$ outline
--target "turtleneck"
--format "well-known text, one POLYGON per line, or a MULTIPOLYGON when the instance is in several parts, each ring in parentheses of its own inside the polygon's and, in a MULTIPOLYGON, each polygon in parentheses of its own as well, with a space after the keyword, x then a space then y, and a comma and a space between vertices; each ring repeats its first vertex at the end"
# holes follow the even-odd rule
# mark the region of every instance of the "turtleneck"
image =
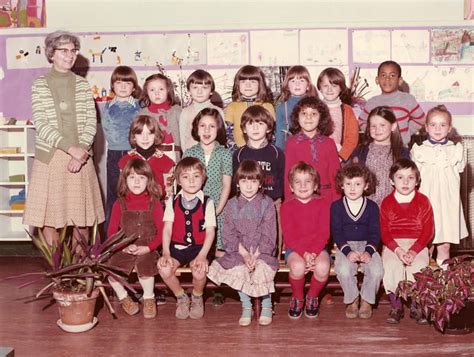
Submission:
POLYGON ((128 192, 125 199, 127 201, 142 201, 148 198, 149 194, 145 191, 139 194, 135 194, 129 191, 128 192))
POLYGON ((138 146, 136 147, 136 151, 143 157, 147 160, 149 158, 156 152, 156 149, 154 145, 153 145, 148 148, 149 149, 144 149, 138 146))
POLYGON ((257 99, 256 95, 255 97, 252 97, 248 98, 250 97, 241 96, 241 101, 244 102, 252 103, 256 101, 257 99))
POLYGON ((331 101, 327 101, 327 100, 323 98, 323 102, 330 108, 339 107, 341 106, 342 102, 339 97, 335 100, 331 101))
POLYGON ((410 203, 413 199, 415 195, 415 190, 410 193, 411 194, 406 195, 400 194, 396 189, 394 195, 394 196, 397 202, 400 203, 410 203))
POLYGON ((168 100, 164 102, 159 104, 151 103, 150 104, 148 108, 151 112, 156 113, 157 113, 162 110, 168 110, 172 107, 171 106, 168 100))

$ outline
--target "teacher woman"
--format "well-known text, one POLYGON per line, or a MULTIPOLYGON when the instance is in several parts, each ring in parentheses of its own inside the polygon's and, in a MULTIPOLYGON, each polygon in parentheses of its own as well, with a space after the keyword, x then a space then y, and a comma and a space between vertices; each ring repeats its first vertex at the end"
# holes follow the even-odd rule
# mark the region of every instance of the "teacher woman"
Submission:
POLYGON ((35 156, 23 219, 23 223, 40 228, 49 244, 59 240, 59 230, 66 225, 71 226, 76 225, 87 238, 88 229, 96 220, 99 224, 104 221, 104 212, 97 177, 91 155, 91 148, 96 131, 96 113, 93 99, 89 84, 85 79, 74 74, 71 70, 75 63, 80 47, 79 38, 68 32, 58 31, 48 35, 45 40, 45 54, 52 67, 50 72, 34 81, 32 87, 32 107, 34 124, 36 129, 35 156))

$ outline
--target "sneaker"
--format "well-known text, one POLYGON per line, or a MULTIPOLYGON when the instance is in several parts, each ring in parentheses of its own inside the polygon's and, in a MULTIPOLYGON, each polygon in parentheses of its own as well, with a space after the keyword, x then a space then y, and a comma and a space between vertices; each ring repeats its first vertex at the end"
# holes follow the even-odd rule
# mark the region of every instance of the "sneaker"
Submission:
POLYGON ((345 313, 346 318, 353 319, 358 317, 359 311, 359 297, 357 297, 351 304, 347 304, 346 306, 345 313))
POLYGON ((138 313, 139 312, 139 308, 138 303, 134 302, 131 298, 131 297, 127 295, 124 299, 120 300, 120 301, 122 308, 128 315, 132 316, 138 313))
POLYGON ((189 317, 190 313, 189 306, 190 306, 190 302, 189 297, 185 294, 184 293, 184 297, 177 300, 177 304, 175 316, 179 319, 186 319, 189 317))
POLYGON ((370 319, 372 316, 372 305, 369 303, 362 299, 361 302, 359 312, 359 317, 363 319, 370 319))
POLYGON ((290 307, 288 311, 288 316, 292 319, 298 319, 302 316, 303 310, 303 306, 304 300, 299 300, 295 298, 291 298, 290 305, 290 307))
POLYGON ((203 317, 204 313, 204 308, 203 297, 201 296, 196 296, 192 295, 191 305, 189 313, 189 317, 192 319, 200 319, 203 317))
POLYGON ((162 305, 166 304, 166 295, 164 291, 162 290, 158 290, 156 296, 156 305, 162 305))
POLYGON ((150 299, 144 299, 143 304, 143 316, 148 319, 155 318, 157 313, 157 310, 154 297, 150 299))
POLYGON ((243 327, 248 326, 251 324, 252 316, 253 312, 251 307, 249 308, 243 308, 241 317, 240 317, 239 321, 239 325, 243 327))
POLYGON ((214 292, 213 297, 213 305, 216 306, 220 306, 224 304, 224 297, 222 293, 218 292, 214 292))
POLYGON ((402 309, 392 308, 387 319, 386 320, 387 323, 392 324, 398 324, 403 317, 403 311, 402 309))
POLYGON ((415 322, 420 325, 428 325, 429 323, 429 321, 425 318, 421 309, 419 308, 412 308, 411 307, 409 317, 417 321, 415 322))
POLYGON ((306 301, 305 312, 305 316, 308 318, 316 318, 319 314, 319 301, 317 297, 307 297, 306 301))
POLYGON ((261 313, 259 319, 259 324, 263 326, 270 325, 272 322, 273 311, 272 308, 268 307, 262 307, 261 309, 261 313))

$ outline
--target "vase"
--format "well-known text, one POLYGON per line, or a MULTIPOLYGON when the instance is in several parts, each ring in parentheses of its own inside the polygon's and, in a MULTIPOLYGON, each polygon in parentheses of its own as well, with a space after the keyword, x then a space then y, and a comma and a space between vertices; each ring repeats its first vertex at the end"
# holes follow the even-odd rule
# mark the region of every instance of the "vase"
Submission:
POLYGON ((472 333, 474 330, 474 302, 468 302, 464 308, 460 310, 458 314, 452 315, 448 324, 447 324, 443 333, 453 335, 462 335, 472 333))

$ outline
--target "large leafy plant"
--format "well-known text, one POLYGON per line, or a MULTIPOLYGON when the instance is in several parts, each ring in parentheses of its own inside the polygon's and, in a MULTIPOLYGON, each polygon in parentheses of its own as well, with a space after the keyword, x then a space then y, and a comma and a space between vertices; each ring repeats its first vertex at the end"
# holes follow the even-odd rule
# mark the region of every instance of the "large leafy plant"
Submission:
POLYGON ((74 238, 67 226, 62 228, 58 242, 51 245, 48 244, 40 230, 37 237, 28 233, 32 241, 50 267, 45 271, 33 272, 7 278, 8 279, 21 279, 26 280, 18 287, 22 288, 33 284, 46 283, 41 286, 35 297, 38 298, 54 289, 73 292, 84 292, 89 296, 95 288, 99 289, 111 313, 116 314, 107 296, 103 283, 108 275, 133 291, 133 287, 123 278, 124 273, 121 269, 106 264, 108 259, 116 252, 122 249, 137 238, 133 236, 126 237, 122 231, 106 239, 102 243, 95 223, 88 239, 79 232, 74 238))
POLYGON ((445 261, 449 265, 445 271, 439 268, 435 269, 427 267, 414 274, 415 282, 407 281, 407 280, 400 282, 397 290, 397 294, 405 300, 410 299, 420 306, 425 317, 434 323, 435 327, 443 332, 452 315, 459 313, 469 302, 474 303, 474 256, 467 255, 463 255, 445 261))

